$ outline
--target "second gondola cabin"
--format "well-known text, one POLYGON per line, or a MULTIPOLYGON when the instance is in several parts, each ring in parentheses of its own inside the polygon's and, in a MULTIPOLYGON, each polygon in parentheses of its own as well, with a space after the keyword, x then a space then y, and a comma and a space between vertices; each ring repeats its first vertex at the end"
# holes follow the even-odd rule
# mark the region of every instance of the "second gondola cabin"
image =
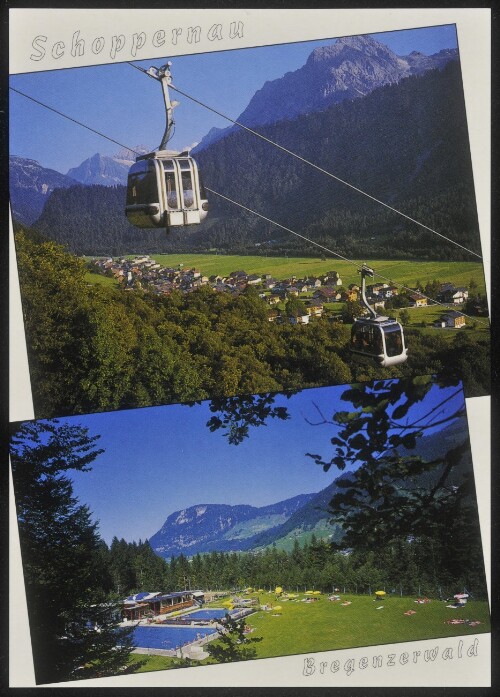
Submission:
POLYGON ((387 367, 399 364, 407 360, 407 349, 405 345, 404 332, 399 322, 391 318, 377 315, 376 317, 366 318, 357 318, 352 326, 351 339, 351 352, 359 354, 377 360, 383 367, 387 367))
POLYGON ((129 170, 125 213, 130 223, 139 228, 166 228, 199 224, 207 215, 208 203, 195 160, 186 152, 181 153, 165 150, 160 150, 139 157, 129 170))

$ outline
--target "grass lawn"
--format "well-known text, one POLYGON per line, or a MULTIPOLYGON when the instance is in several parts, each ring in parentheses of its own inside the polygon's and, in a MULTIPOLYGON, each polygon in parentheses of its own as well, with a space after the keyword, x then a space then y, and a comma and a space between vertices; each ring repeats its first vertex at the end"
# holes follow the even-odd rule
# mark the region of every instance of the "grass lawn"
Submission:
POLYGON ((391 597, 382 602, 374 601, 372 596, 342 596, 341 602, 331 602, 323 595, 318 602, 309 604, 299 601, 274 602, 282 608, 278 617, 273 616, 274 612, 260 611, 248 620, 256 628, 252 636, 263 636, 263 641, 255 645, 258 658, 356 647, 471 634, 490 631, 488 607, 486 602, 470 601, 464 610, 454 610, 446 607, 446 603, 436 600, 424 605, 415 604, 414 598, 391 597), (473 627, 466 625, 449 625, 445 621, 456 617, 481 621, 480 625, 473 627), (403 615, 407 610, 415 610, 415 614, 410 616, 403 615), (348 607, 340 604, 346 600, 353 602, 348 607))
MULTIPOLYGON (((465 328, 453 329, 454 328, 444 329, 431 326, 435 321, 440 319, 442 315, 449 311, 447 308, 436 304, 429 304, 429 307, 411 307, 405 308, 409 314, 409 322, 406 326, 417 328, 425 334, 438 335, 451 341, 457 333, 473 331, 468 338, 482 338, 489 337, 489 321, 487 317, 465 317, 465 328), (424 321, 426 326, 423 326, 424 321)), ((385 311, 389 315, 399 319, 401 310, 395 309, 385 311)), ((461 305, 457 305, 455 310, 462 311, 461 305)), ((381 314, 384 314, 385 310, 380 310, 381 314)))
POLYGON ((100 274, 87 271, 85 274, 85 281, 90 284, 96 285, 102 285, 107 287, 118 288, 119 285, 116 279, 100 274))
POLYGON ((138 673, 155 671, 160 670, 165 670, 176 667, 176 659, 165 656, 138 654, 132 654, 129 659, 129 664, 138 664, 138 668, 134 672, 138 673))
MULTIPOLYGON (((269 605, 280 610, 260 610, 246 619, 246 623, 255 628, 249 637, 262 638, 261 642, 253 644, 258 659, 340 649, 449 637, 461 637, 490 632, 489 610, 487 601, 470 600, 462 610, 448 608, 446 602, 434 600, 427 604, 416 604, 414 597, 392 596, 383 601, 373 600, 373 596, 361 595, 341 595, 341 601, 330 602, 326 595, 319 596, 319 601, 311 603, 302 602, 305 594, 300 594, 297 601, 276 599, 274 593, 259 593, 260 604, 269 605), (450 625, 446 621, 455 618, 481 622, 473 627, 466 624, 450 625), (415 614, 408 616, 403 613, 414 609, 415 614), (341 606, 343 601, 352 601, 349 606, 341 606)), ((140 672, 173 668, 176 663, 175 659, 157 656, 141 656, 131 658, 135 662, 146 658, 147 663, 140 668, 140 672)), ((205 659, 202 664, 210 663, 210 659, 205 659)), ((214 605, 221 607, 220 601, 214 605)))

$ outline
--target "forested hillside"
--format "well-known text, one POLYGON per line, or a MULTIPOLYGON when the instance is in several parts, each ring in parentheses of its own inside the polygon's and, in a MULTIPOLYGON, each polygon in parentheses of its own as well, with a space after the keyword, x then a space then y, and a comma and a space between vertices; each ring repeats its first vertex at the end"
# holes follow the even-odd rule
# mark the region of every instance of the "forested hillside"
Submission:
POLYGON ((55 243, 42 240, 30 233, 19 231, 16 238, 19 273, 35 412, 37 418, 204 399, 231 395, 293 390, 308 387, 347 383, 351 381, 440 372, 461 374, 468 397, 489 391, 489 340, 472 337, 466 329, 451 337, 408 328, 404 334, 411 349, 407 363, 384 370, 371 361, 357 359, 349 352, 350 326, 323 318, 303 326, 269 323, 267 305, 252 287, 236 296, 202 287, 186 295, 174 291, 170 296, 160 296, 146 291, 117 289, 90 285, 85 280, 86 264, 55 243))
MULTIPOLYGON (((478 251, 479 240, 465 115, 459 66, 452 62, 441 71, 431 71, 422 76, 407 78, 397 85, 381 87, 364 98, 345 102, 327 110, 260 128, 263 135, 432 228, 478 251)), ((313 169, 248 133, 237 133, 228 137, 200 153, 198 159, 206 181, 210 187, 343 254, 362 256, 436 258, 443 254, 444 246, 435 236, 324 174, 313 169)), ((211 229, 206 232, 215 247, 238 246, 242 252, 251 241, 264 243, 271 249, 306 250, 308 244, 272 227, 214 196, 211 229)), ((446 249, 447 258, 461 258, 461 252, 450 244, 446 249)), ((195 231, 196 244, 201 244, 201 232, 195 231)))

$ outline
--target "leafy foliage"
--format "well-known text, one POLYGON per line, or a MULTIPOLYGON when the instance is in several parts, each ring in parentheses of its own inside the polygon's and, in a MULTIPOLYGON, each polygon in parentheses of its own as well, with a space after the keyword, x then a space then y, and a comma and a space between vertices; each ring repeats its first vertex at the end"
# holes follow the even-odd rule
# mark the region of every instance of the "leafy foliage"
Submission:
POLYGON ((256 649, 251 645, 263 640, 261 637, 248 637, 245 633, 245 619, 237 620, 230 617, 229 612, 224 619, 224 628, 220 634, 220 638, 214 643, 207 644, 206 649, 212 659, 219 663, 225 663, 246 660, 250 660, 256 657, 256 649))
POLYGON ((280 406, 274 406, 274 394, 265 394, 213 399, 210 403, 210 411, 217 413, 206 423, 212 433, 221 428, 226 428, 225 434, 229 443, 237 445, 249 434, 250 426, 255 427, 266 425, 266 419, 275 418, 286 421, 289 417, 286 407, 280 406))
POLYGON ((11 456, 30 626, 37 684, 109 675, 125 668, 132 645, 129 631, 117 628, 116 606, 105 594, 100 582, 102 577, 99 567, 99 537, 87 507, 79 504, 72 494, 72 482, 65 473, 70 470, 87 471, 94 460, 102 451, 96 447, 97 437, 90 436, 85 428, 52 422, 22 423, 14 432, 11 443, 11 456))
POLYGON ((350 547, 359 552, 377 548, 391 548, 418 540, 433 547, 435 557, 449 575, 460 574, 461 563, 469 565, 471 559, 482 569, 479 521, 472 474, 470 444, 466 434, 441 457, 429 459, 419 454, 418 443, 425 429, 442 427, 464 415, 465 407, 461 387, 454 388, 452 383, 446 381, 439 384, 444 396, 432 406, 425 407, 425 399, 434 383, 432 377, 419 377, 406 380, 378 382, 368 385, 354 385, 343 393, 342 399, 351 403, 355 411, 336 412, 331 423, 340 427, 338 434, 330 439, 335 453, 328 461, 317 455, 309 455, 327 471, 333 466, 343 471, 348 465, 356 468, 337 482, 341 491, 335 494, 330 503, 331 517, 343 527, 344 535, 338 547, 350 547), (418 417, 411 417, 413 407, 421 402, 418 417))

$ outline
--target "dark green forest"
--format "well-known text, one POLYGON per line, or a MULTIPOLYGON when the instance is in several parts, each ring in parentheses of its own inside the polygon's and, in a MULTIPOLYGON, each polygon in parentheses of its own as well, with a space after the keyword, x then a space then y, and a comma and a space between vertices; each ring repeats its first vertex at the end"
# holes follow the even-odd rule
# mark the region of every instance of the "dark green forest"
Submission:
MULTIPOLYGON (((376 90, 365 97, 333 106, 323 111, 261 127, 258 132, 416 220, 480 254, 479 235, 465 111, 459 65, 453 61, 442 70, 434 70, 376 90)), ((470 254, 384 207, 247 132, 234 132, 196 155, 206 186, 345 256, 363 258, 400 258, 469 260, 470 254)), ((314 253, 310 244, 211 194, 209 215, 202 225, 173 229, 167 236, 163 230, 141 230, 133 228, 124 217, 125 187, 79 186, 53 191, 35 228, 48 237, 66 245, 74 253, 91 255, 218 250, 235 254, 306 255, 314 253)))
POLYGON ((192 589, 217 590, 233 590, 248 587, 274 589, 278 584, 290 591, 308 588, 331 592, 334 585, 352 593, 367 593, 376 586, 396 589, 406 595, 425 594, 434 597, 452 597, 457 588, 466 587, 477 597, 485 597, 484 575, 481 555, 474 557, 478 567, 473 568, 468 564, 450 568, 449 550, 441 545, 441 541, 424 536, 412 542, 397 541, 369 552, 361 550, 347 554, 333 550, 326 542, 314 540, 302 547, 297 543, 291 553, 272 547, 258 553, 214 552, 189 558, 182 555, 166 561, 155 555, 147 541, 128 543, 124 540, 113 539, 109 547, 103 542, 100 552, 100 562, 105 570, 103 581, 107 590, 125 594, 141 591, 192 589))

